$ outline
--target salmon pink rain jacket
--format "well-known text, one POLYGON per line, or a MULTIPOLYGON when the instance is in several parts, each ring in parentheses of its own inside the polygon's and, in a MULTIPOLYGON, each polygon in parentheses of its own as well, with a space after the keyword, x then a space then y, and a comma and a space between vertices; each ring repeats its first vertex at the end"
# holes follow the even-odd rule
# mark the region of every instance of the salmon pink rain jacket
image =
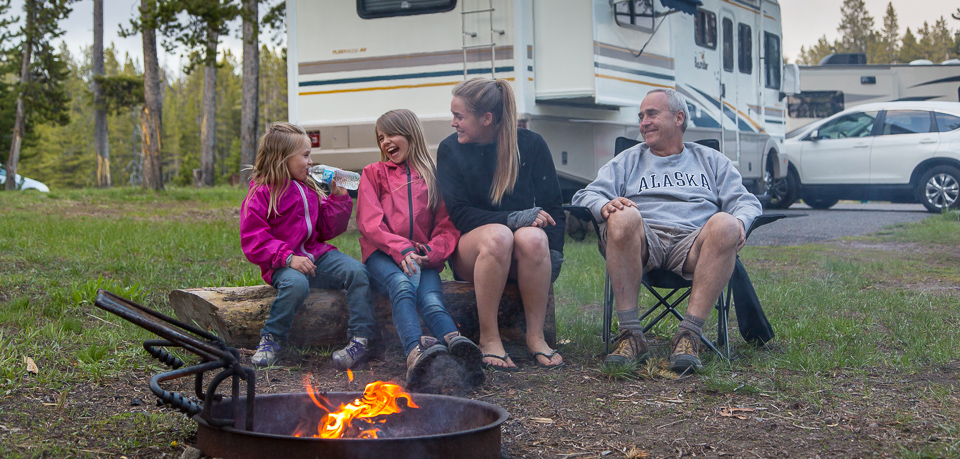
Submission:
POLYGON ((241 247, 248 260, 260 267, 263 279, 272 286, 272 275, 275 270, 286 266, 286 259, 291 254, 310 258, 315 263, 321 256, 337 248, 325 242, 341 234, 346 230, 352 211, 352 199, 347 195, 331 195, 321 201, 318 193, 302 182, 291 180, 278 199, 276 213, 267 214, 269 202, 269 187, 250 183, 251 191, 241 212, 241 247))
POLYGON ((424 245, 430 261, 422 267, 442 269, 445 262, 455 249, 460 235, 451 221, 442 200, 435 212, 430 210, 426 183, 417 172, 405 163, 400 165, 390 162, 376 162, 363 168, 358 194, 357 221, 361 235, 360 240, 363 262, 376 250, 381 250, 392 258, 398 265, 409 252, 417 250, 414 242, 424 245))

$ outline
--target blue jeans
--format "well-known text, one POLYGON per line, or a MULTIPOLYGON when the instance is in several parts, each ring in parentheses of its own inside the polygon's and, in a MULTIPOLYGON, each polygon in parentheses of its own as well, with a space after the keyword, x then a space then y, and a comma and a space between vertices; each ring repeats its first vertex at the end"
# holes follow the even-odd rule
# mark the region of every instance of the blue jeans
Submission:
POLYGON ((422 269, 419 288, 415 291, 408 277, 390 256, 379 250, 369 256, 366 263, 373 285, 391 299, 393 321, 406 355, 413 350, 422 334, 420 322, 421 317, 434 336, 441 339, 447 334, 458 331, 451 316, 442 303, 442 285, 437 269, 422 269))
POLYGON ((349 310, 348 329, 348 337, 376 338, 376 324, 372 311, 371 296, 367 271, 362 263, 336 250, 324 254, 316 263, 315 276, 308 276, 292 268, 282 268, 275 271, 272 276, 273 285, 278 291, 276 298, 271 306, 270 313, 261 334, 269 333, 279 340, 285 339, 292 325, 295 312, 303 303, 309 293, 309 288, 346 289, 346 301, 349 310))

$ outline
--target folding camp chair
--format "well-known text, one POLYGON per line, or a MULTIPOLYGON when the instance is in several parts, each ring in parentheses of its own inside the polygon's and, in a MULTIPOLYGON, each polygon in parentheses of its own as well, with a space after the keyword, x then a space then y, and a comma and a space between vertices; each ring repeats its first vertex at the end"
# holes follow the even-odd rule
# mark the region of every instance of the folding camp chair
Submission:
MULTIPOLYGON (((734 274, 727 286, 718 299, 715 307, 718 312, 718 337, 715 345, 701 333, 700 339, 703 343, 723 358, 729 359, 728 315, 731 303, 735 304, 741 333, 746 339, 763 343, 773 338, 773 333, 760 306, 745 269, 737 256, 734 274)), ((641 323, 662 307, 661 311, 644 325, 643 331, 647 332, 666 316, 671 315, 682 322, 683 316, 677 309, 690 295, 692 282, 670 271, 657 269, 643 275, 642 284, 658 301, 640 316, 641 323), (669 290, 663 296, 657 289, 669 290)), ((603 337, 606 355, 610 352, 614 297, 609 272, 605 277, 603 323, 603 337)), ((590 221, 599 239, 600 235, 600 226, 587 207, 567 205, 563 208, 578 220, 590 221)), ((790 216, 782 213, 765 213, 758 217, 747 231, 747 238, 754 229, 777 220, 790 216)), ((640 142, 624 137, 617 137, 615 147, 615 155, 640 142)), ((716 149, 716 141, 712 139, 696 142, 716 149)))

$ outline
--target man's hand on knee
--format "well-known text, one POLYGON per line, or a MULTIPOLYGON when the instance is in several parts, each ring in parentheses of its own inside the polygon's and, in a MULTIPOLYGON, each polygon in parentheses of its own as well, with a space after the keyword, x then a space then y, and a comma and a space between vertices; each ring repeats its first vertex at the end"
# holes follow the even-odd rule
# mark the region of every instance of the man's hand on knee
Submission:
POLYGON ((610 215, 618 210, 621 210, 627 207, 632 207, 637 208, 636 203, 629 199, 624 197, 617 197, 612 200, 603 206, 601 210, 601 215, 606 221, 610 215))

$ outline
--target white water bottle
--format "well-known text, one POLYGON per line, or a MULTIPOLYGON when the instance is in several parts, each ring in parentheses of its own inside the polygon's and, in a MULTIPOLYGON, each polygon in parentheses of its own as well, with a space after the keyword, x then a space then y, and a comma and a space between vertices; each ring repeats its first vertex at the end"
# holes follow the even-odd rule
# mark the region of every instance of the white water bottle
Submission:
POLYGON ((337 185, 346 189, 353 190, 358 190, 360 179, 360 174, 350 171, 346 171, 335 167, 323 165, 318 165, 310 168, 310 173, 315 181, 325 183, 329 185, 332 181, 336 181, 337 185))

